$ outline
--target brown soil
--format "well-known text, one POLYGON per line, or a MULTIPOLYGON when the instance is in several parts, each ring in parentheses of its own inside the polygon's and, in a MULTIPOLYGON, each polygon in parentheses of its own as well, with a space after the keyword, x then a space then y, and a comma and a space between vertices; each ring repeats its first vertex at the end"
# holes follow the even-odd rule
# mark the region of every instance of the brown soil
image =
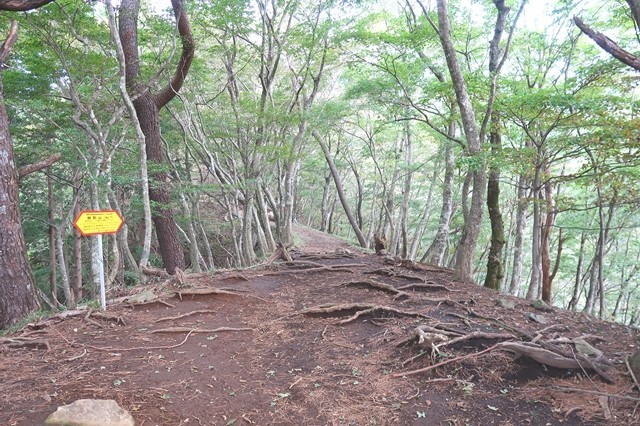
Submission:
POLYGON ((329 236, 302 227, 297 230, 305 245, 293 255, 294 263, 278 263, 241 271, 221 271, 208 275, 186 275, 182 283, 158 283, 151 287, 163 301, 132 306, 125 303, 110 305, 105 317, 96 313, 59 316, 34 323, 11 335, 0 345, 0 425, 38 425, 58 406, 83 398, 114 399, 133 414, 137 425, 505 425, 640 424, 639 397, 623 359, 638 347, 637 333, 625 327, 558 310, 542 313, 518 298, 514 309, 496 306, 497 294, 475 285, 453 282, 449 269, 396 264, 389 258, 362 253, 329 236), (583 336, 613 364, 603 375, 612 379, 611 385, 591 369, 556 369, 498 348, 478 355, 472 355, 506 340, 550 342, 577 357, 574 346, 557 340, 583 336), (475 338, 440 347, 440 355, 410 339, 417 325, 429 325, 445 333, 467 334, 474 331, 514 335, 510 338, 475 338), (420 282, 429 286, 399 294, 364 284, 371 281, 397 287, 420 282), (236 294, 176 295, 169 290, 187 293, 193 288, 223 289, 236 294), (404 376, 400 374, 465 355, 471 356, 422 373, 404 376), (351 304, 350 310, 313 314, 311 307, 351 304), (389 307, 355 317, 354 304, 389 307), (547 325, 525 319, 529 312, 546 316, 547 325), (173 332, 154 333, 163 328, 173 332))

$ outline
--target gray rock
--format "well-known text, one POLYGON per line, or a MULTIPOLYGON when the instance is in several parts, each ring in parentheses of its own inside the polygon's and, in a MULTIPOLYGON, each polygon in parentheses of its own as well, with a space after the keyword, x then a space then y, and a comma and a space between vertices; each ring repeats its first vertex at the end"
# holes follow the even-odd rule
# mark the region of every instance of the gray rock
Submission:
POLYGON ((552 307, 547 304, 547 303, 540 299, 539 299, 532 302, 531 301, 531 306, 537 309, 545 312, 549 312, 552 311, 552 307))
POLYGON ((135 426, 133 418, 129 412, 123 409, 113 400, 101 400, 83 399, 75 401, 71 404, 60 407, 46 419, 45 425, 72 426, 135 426))
POLYGON ((528 319, 535 322, 542 324, 547 324, 548 322, 548 320, 542 315, 532 313, 528 313, 527 318, 528 319))
POLYGON ((510 299, 504 298, 499 298, 496 300, 496 304, 501 307, 508 309, 513 309, 515 306, 515 301, 510 299))

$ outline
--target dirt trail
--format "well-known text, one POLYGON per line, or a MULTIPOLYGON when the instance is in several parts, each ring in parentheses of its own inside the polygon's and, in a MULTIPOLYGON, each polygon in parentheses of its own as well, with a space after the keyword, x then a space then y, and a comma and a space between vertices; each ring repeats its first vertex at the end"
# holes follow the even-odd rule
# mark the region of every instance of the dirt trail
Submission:
POLYGON ((315 231, 297 228, 304 245, 292 264, 274 264, 267 268, 188 275, 183 283, 160 283, 149 288, 161 295, 161 301, 133 306, 122 303, 108 307, 107 316, 81 314, 41 321, 7 337, 34 345, 9 348, 6 341, 0 352, 0 425, 37 425, 59 406, 81 398, 112 398, 133 414, 138 425, 486 425, 639 424, 640 413, 635 409, 640 392, 634 391, 622 359, 637 346, 633 330, 556 310, 541 313, 523 300, 513 299, 513 309, 496 306, 497 294, 474 285, 452 282, 449 270, 423 266, 409 268, 371 254, 362 254, 352 247, 345 251, 346 243, 315 231), (556 347, 569 348, 558 339, 581 336, 613 362, 604 375, 615 382, 608 384, 593 370, 548 368, 525 356, 515 360, 511 352, 496 349, 479 356, 472 355, 505 341, 556 341, 556 347), (418 325, 436 329, 422 346, 409 339, 418 325), (427 372, 403 377, 404 373, 463 356, 469 356, 427 372), (429 339, 436 345, 475 332, 484 333, 432 351, 429 339), (224 290, 229 293, 189 295, 194 289, 224 290), (545 325, 526 319, 529 313, 544 315, 545 325), (312 313, 322 308, 332 305, 336 312, 312 313), (360 313, 365 307, 385 308, 360 313), (432 334, 446 335, 443 341, 432 334))

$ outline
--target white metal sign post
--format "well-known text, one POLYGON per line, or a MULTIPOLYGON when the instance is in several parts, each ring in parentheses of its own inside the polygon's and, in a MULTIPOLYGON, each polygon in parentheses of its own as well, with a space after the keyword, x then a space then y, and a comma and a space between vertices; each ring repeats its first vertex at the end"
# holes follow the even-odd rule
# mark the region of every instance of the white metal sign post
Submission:
POLYGON ((118 212, 113 210, 86 210, 80 212, 74 221, 74 225, 83 236, 96 236, 94 253, 96 258, 94 260, 98 268, 101 310, 106 310, 106 292, 105 283, 104 260, 102 234, 115 234, 120 230, 124 222, 122 218, 118 212))

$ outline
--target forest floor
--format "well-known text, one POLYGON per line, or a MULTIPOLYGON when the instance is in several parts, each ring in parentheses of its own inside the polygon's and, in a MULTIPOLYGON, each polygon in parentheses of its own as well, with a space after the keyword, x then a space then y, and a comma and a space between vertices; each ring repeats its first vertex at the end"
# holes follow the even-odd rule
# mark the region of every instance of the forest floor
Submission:
POLYGON ((38 425, 59 406, 84 398, 114 399, 134 416, 137 425, 511 425, 640 424, 640 395, 623 360, 639 347, 637 333, 625 327, 557 309, 542 312, 525 300, 502 296, 479 286, 452 281, 451 270, 399 262, 394 258, 363 253, 334 238, 305 228, 296 228, 302 246, 292 253, 294 262, 277 261, 257 268, 188 275, 129 290, 139 296, 111 304, 106 312, 71 311, 38 321, 0 339, 0 425, 38 425), (577 368, 556 368, 548 365, 576 362, 583 359, 577 368), (416 336, 418 327, 422 330, 422 344, 416 336))

